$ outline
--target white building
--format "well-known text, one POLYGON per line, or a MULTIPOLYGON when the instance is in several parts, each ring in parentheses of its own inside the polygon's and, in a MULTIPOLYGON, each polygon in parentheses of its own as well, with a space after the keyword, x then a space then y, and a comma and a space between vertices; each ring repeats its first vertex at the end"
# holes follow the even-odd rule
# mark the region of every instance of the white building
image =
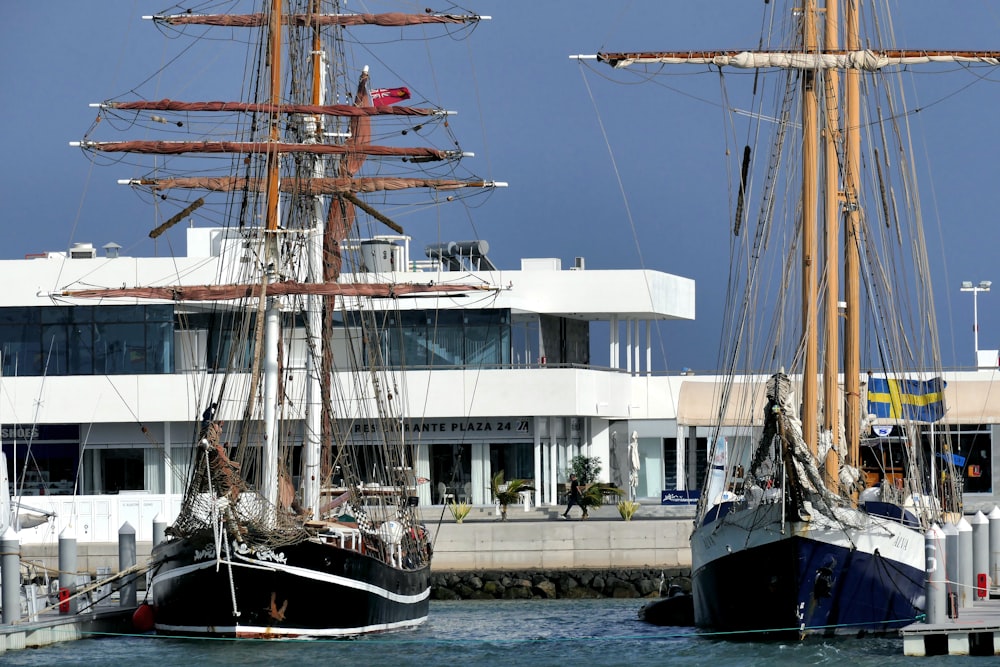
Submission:
MULTIPOLYGON (((496 470, 535 482, 537 504, 556 504, 570 459, 577 454, 600 457, 604 480, 627 485, 626 451, 631 434, 637 434, 641 464, 637 497, 658 499, 664 489, 692 489, 700 485, 714 412, 715 380, 706 376, 671 375, 653 367, 651 322, 695 317, 695 282, 653 270, 585 270, 582 259, 566 270, 556 258, 522 259, 520 270, 495 269, 485 255, 486 243, 438 246, 431 261, 412 261, 406 237, 374 240, 382 271, 408 267, 394 276, 399 282, 446 279, 457 274, 503 288, 485 297, 403 299, 393 306, 407 331, 400 348, 384 350, 390 360, 404 352, 410 369, 402 374, 404 424, 418 443, 415 474, 429 481, 418 486, 421 505, 439 504, 442 492, 468 496, 473 504, 487 503, 489 479, 496 470), (608 339, 607 354, 592 360, 592 339, 608 339)), ((56 512, 54 521, 21 532, 23 543, 51 541, 71 522, 79 541, 114 541, 119 525, 129 520, 141 540, 150 540, 154 515, 169 522, 176 514, 207 385, 228 343, 225 325, 196 308, 168 302, 83 301, 60 296, 61 290, 88 287, 213 284, 225 273, 219 252, 231 243, 221 230, 189 229, 186 258, 103 257, 88 245, 31 259, 0 261, 0 273, 7 288, 0 297, 0 423, 9 476, 29 506, 56 512)), ((992 447, 1000 406, 1000 391, 991 391, 997 368, 949 375, 949 413, 945 421, 956 433, 965 459, 966 506, 992 506, 999 472, 992 447)), ((293 339, 284 353, 287 367, 305 369, 304 342, 293 339)), ((220 405, 216 419, 239 419, 237 407, 220 405)), ((355 431, 375 427, 355 421, 355 431)))

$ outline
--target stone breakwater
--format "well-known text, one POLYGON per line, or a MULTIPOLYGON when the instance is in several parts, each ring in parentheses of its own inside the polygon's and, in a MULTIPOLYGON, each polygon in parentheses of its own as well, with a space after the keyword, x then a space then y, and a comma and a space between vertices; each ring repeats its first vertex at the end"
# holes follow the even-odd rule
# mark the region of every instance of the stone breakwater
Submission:
POLYGON ((511 571, 447 572, 431 574, 431 598, 437 600, 525 599, 641 598, 656 598, 666 594, 670 584, 676 584, 686 591, 690 591, 690 568, 657 568, 653 569, 594 569, 511 571))

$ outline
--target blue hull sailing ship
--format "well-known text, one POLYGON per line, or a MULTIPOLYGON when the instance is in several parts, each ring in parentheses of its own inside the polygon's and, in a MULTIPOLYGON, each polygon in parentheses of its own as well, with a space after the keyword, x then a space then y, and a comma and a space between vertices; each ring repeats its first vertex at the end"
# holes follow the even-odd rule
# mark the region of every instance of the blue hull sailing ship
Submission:
POLYGON ((479 286, 401 283, 392 280, 403 267, 380 264, 385 247, 362 241, 384 224, 399 234, 403 229, 365 197, 374 192, 379 206, 445 204, 504 185, 464 176, 445 110, 401 104, 412 96, 410 87, 370 88, 368 66, 354 68, 346 54, 361 39, 351 30, 446 30, 455 37, 487 17, 459 14, 347 13, 338 1, 269 0, 260 11, 242 14, 200 14, 190 10, 150 17, 162 31, 194 40, 221 33, 224 44, 247 44, 246 96, 240 101, 112 100, 99 105, 103 127, 139 126, 162 136, 136 141, 97 141, 89 136, 78 144, 90 154, 149 157, 149 173, 126 183, 152 195, 159 208, 177 210, 149 234, 155 238, 194 214, 219 217, 219 283, 64 291, 67 298, 162 299, 177 304, 178 321, 208 331, 217 367, 194 383, 202 416, 192 434, 191 472, 178 516, 150 557, 156 631, 176 635, 279 638, 345 636, 411 627, 427 618, 431 548, 417 505, 412 451, 401 430, 400 387, 379 346, 396 299, 423 293, 468 292, 479 286), (305 352, 305 372, 284 367, 296 341, 305 352), (375 137, 408 137, 413 145, 387 146, 373 142, 375 137), (438 133, 445 148, 425 147, 438 133), (351 423, 370 425, 359 435, 351 423))
POLYGON ((733 97, 725 98, 734 128, 742 118, 752 142, 726 152, 741 159, 731 170, 734 218, 723 366, 730 374, 715 397, 708 475, 699 502, 691 542, 695 623, 702 627, 741 635, 888 632, 919 619, 924 609, 925 531, 946 514, 961 511, 949 441, 939 441, 932 424, 944 414, 944 393, 931 298, 901 298, 929 285, 929 269, 902 105, 894 79, 907 68, 938 62, 996 67, 999 53, 883 49, 872 46, 878 36, 862 39, 859 26, 892 25, 867 2, 810 1, 764 4, 764 26, 791 25, 793 33, 772 48, 763 36, 759 50, 601 53, 591 57, 617 68, 638 69, 644 78, 691 64, 717 76, 732 97, 726 71, 751 72, 750 112, 737 112, 733 97), (863 157, 861 136, 876 138, 863 157), (777 110, 765 110, 765 100, 777 100, 777 110), (865 346, 859 333, 865 322, 865 346))

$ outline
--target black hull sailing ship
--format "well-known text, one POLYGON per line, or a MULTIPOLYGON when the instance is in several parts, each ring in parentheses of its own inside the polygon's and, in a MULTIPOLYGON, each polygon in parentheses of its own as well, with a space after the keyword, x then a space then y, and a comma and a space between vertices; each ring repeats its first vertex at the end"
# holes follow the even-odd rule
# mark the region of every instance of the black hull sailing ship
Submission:
POLYGON ((244 638, 293 637, 335 637, 402 629, 422 623, 427 618, 429 598, 429 565, 404 568, 387 563, 378 556, 339 544, 339 537, 326 536, 323 542, 308 540, 277 550, 242 551, 242 545, 235 543, 224 572, 219 572, 213 543, 197 547, 197 540, 173 540, 158 548, 155 587, 155 615, 157 632, 162 634, 227 636, 244 638))
POLYGON ((714 399, 707 473, 691 538, 694 612, 697 626, 749 636, 889 632, 919 619, 924 609, 925 530, 961 508, 951 444, 932 427, 946 411, 932 300, 926 296, 902 299, 929 283, 930 272, 905 124, 906 110, 895 79, 905 71, 936 62, 995 68, 997 52, 955 52, 878 48, 879 35, 861 36, 860 26, 893 25, 874 2, 765 2, 762 26, 792 26, 791 35, 765 34, 756 50, 603 53, 578 57, 638 71, 643 78, 664 74, 682 65, 699 67, 719 79, 733 127, 745 122, 748 145, 726 147, 740 161, 732 167, 731 287, 728 296, 721 365, 729 373, 714 399), (739 99, 725 72, 745 72, 749 99, 739 99), (861 136, 876 138, 863 157, 861 136))
POLYGON ((242 14, 202 14, 191 11, 149 17, 162 29, 196 41, 218 29, 225 44, 249 44, 247 93, 240 101, 112 100, 98 105, 105 126, 140 126, 166 136, 141 140, 97 141, 89 136, 78 144, 91 155, 139 156, 150 160, 149 173, 125 182, 175 210, 149 233, 154 239, 193 215, 218 216, 219 282, 211 285, 142 285, 64 290, 64 298, 161 299, 175 304, 176 326, 189 325, 210 337, 210 372, 192 379, 197 398, 188 481, 178 516, 150 557, 156 631, 173 635, 278 638, 349 636, 412 627, 427 619, 432 548, 419 513, 414 453, 401 428, 400 360, 383 360, 379 343, 399 299, 414 295, 469 292, 482 285, 395 282, 400 267, 375 261, 384 247, 365 243, 385 225, 398 235, 403 230, 380 209, 397 196, 409 207, 451 204, 502 185, 461 174, 462 157, 443 109, 405 106, 410 87, 370 88, 368 66, 354 68, 348 57, 350 30, 447 30, 453 37, 487 17, 465 14, 349 13, 335 0, 269 0, 261 10, 242 14), (412 144, 434 141, 435 132, 444 134, 443 147, 378 145, 374 137, 406 138, 412 144), (289 358, 298 348, 305 367, 290 368, 289 358), (378 194, 377 205, 364 200, 378 194))

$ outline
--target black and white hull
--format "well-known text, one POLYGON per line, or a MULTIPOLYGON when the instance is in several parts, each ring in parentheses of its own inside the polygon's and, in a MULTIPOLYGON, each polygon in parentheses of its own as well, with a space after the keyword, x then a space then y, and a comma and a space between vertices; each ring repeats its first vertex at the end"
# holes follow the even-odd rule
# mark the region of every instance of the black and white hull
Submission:
POLYGON ((213 542, 197 544, 191 539, 175 539, 156 546, 153 552, 154 571, 152 582, 157 633, 190 636, 212 636, 250 638, 297 638, 350 636, 408 628, 422 623, 427 618, 430 589, 428 564, 415 569, 394 566, 353 549, 312 540, 277 549, 252 552, 233 543, 218 556, 213 542))
POLYGON ((726 512, 727 502, 709 512, 706 519, 692 534, 692 586, 695 622, 699 627, 730 633, 779 635, 883 633, 914 622, 924 610, 924 535, 919 527, 856 509, 838 510, 839 522, 816 512, 809 522, 782 516, 780 503, 726 512))

